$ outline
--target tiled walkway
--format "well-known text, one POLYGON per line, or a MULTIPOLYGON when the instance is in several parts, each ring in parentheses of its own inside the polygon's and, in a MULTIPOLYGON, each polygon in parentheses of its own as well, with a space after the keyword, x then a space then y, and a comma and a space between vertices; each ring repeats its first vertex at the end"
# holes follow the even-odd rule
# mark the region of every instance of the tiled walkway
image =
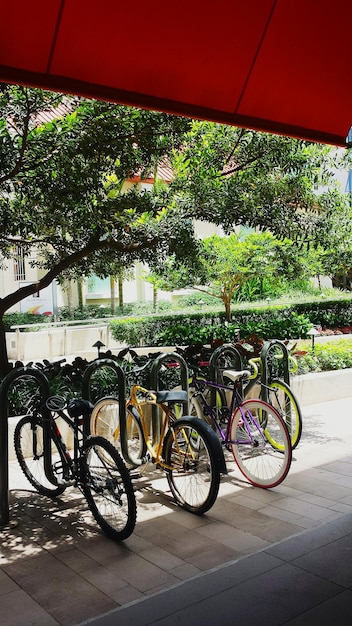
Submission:
MULTIPOLYGON (((210 624, 210 584, 216 598, 224 598, 224 616, 217 614, 219 625, 236 621, 241 624, 254 623, 244 619, 243 589, 252 600, 249 606, 260 608, 263 616, 262 624, 283 624, 310 605, 302 601, 309 595, 319 603, 326 599, 324 592, 314 594, 314 586, 324 569, 324 562, 340 568, 341 580, 323 584, 332 599, 352 583, 352 562, 346 551, 352 554, 352 541, 347 529, 352 529, 352 398, 304 407, 304 433, 289 474, 284 483, 271 491, 254 488, 243 482, 233 463, 229 464, 230 474, 223 478, 217 502, 205 517, 194 516, 176 507, 168 495, 162 474, 148 473, 138 492, 138 519, 135 533, 122 545, 115 544, 100 533, 77 492, 65 492, 58 501, 53 502, 31 491, 15 461, 10 468, 11 522, 18 525, 0 533, 0 623, 8 626, 37 625, 75 625, 107 613, 108 617, 91 622, 106 626, 110 624, 174 624, 184 622, 210 624), (278 611, 278 599, 290 571, 296 591, 291 596, 291 613, 278 611), (297 566, 304 564, 305 555, 315 550, 322 571, 303 576, 297 566), (251 593, 249 581, 254 573, 261 576, 262 593, 251 593), (337 562, 329 549, 320 554, 321 545, 330 545, 331 536, 338 540, 337 562), (269 614, 271 610, 279 617, 265 622, 265 605, 269 614), (270 583, 274 595, 268 597, 270 583), (297 539, 284 540, 300 535, 297 549, 297 539)), ((318 623, 313 621, 295 621, 291 624, 318 623)), ((347 591, 346 601, 352 599, 347 591)), ((254 615, 252 608, 247 615, 254 615)))

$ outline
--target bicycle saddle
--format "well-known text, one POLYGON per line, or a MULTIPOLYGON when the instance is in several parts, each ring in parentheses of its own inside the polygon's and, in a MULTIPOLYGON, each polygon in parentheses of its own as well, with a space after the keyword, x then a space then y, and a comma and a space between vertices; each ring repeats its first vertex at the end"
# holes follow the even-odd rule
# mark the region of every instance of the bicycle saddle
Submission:
POLYGON ((237 370, 224 370, 223 372, 223 376, 228 378, 234 382, 238 381, 240 379, 246 379, 250 377, 251 373, 249 370, 235 371, 237 370))
POLYGON ((73 399, 69 401, 67 407, 67 411, 70 417, 75 417, 91 415, 90 414, 93 408, 93 404, 87 400, 81 399, 73 399))
POLYGON ((188 393, 184 390, 163 390, 156 392, 156 396, 157 402, 165 403, 170 402, 186 402, 188 398, 188 393))

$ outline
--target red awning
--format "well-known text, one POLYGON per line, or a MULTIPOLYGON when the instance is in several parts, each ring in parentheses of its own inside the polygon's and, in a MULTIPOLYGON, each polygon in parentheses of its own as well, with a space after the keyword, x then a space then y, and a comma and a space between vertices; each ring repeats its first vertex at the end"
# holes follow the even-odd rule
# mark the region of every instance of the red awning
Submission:
POLYGON ((116 0, 20 0, 13 2, 3 0, 1 10, 0 63, 0 81, 34 86, 205 119, 337 145, 345 145, 352 121, 351 42, 349 32, 352 25, 352 4, 347 0, 232 0, 178 0, 175 4, 164 0, 124 2, 116 0))

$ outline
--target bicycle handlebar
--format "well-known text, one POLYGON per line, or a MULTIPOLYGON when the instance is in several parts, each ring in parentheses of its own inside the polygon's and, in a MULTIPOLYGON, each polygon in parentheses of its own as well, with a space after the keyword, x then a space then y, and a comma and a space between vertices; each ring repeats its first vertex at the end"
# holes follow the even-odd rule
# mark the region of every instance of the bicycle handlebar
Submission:
MULTIPOLYGON (((256 357, 248 360, 248 365, 252 366, 253 372, 249 378, 252 379, 256 379, 259 375, 259 369, 258 364, 261 365, 261 357, 256 357)), ((298 368, 298 363, 296 358, 292 355, 288 355, 288 364, 290 373, 295 373, 298 368)), ((276 359, 282 359, 284 355, 274 355, 276 359)))

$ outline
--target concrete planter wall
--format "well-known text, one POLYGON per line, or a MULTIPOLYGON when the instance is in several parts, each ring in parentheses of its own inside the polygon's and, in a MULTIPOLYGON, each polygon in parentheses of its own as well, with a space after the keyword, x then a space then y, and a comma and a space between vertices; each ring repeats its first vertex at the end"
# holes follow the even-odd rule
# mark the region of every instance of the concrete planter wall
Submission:
POLYGON ((311 373, 303 375, 291 377, 291 386, 299 402, 302 406, 339 399, 352 396, 352 369, 346 369, 342 370, 315 373, 311 373))
POLYGON ((89 359, 97 357, 97 349, 93 348, 93 344, 98 340, 102 342, 106 349, 114 349, 120 346, 111 336, 108 324, 98 324, 96 325, 87 325, 76 327, 65 326, 59 327, 52 327, 34 332, 21 332, 18 330, 6 333, 6 337, 8 356, 10 360, 19 360, 26 363, 30 361, 46 359, 51 361, 68 355, 81 356, 89 359))

